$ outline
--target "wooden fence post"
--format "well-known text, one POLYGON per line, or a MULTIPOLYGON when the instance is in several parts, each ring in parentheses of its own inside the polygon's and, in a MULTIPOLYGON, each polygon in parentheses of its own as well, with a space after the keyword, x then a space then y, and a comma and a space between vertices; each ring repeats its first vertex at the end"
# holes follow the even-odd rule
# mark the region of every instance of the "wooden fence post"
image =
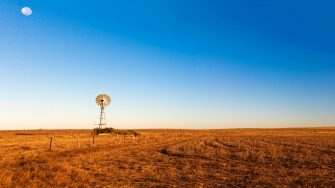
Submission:
POLYGON ((52 147, 52 140, 53 138, 51 136, 50 140, 49 151, 51 151, 52 147))
POLYGON ((80 146, 79 137, 77 137, 77 142, 79 150, 80 148, 80 146))
POLYGON ((92 142, 92 147, 94 147, 95 141, 95 135, 93 135, 92 142))

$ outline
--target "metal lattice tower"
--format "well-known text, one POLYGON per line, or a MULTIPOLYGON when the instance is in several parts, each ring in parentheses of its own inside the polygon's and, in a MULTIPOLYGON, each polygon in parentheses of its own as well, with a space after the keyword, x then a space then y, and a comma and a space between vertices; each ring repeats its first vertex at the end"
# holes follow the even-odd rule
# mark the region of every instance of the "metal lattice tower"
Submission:
POLYGON ((99 125, 99 129, 103 128, 107 128, 106 123, 105 113, 104 108, 105 107, 101 106, 100 121, 99 125))
POLYGON ((100 116, 99 129, 107 128, 105 114, 105 109, 104 111, 105 107, 107 107, 111 102, 111 101, 110 97, 106 94, 101 94, 96 97, 96 102, 101 108, 100 116))

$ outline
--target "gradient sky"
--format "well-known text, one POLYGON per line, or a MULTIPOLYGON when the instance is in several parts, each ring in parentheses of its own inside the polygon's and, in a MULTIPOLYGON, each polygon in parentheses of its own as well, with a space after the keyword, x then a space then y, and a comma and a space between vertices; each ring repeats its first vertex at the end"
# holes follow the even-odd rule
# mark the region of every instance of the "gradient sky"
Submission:
POLYGON ((99 120, 99 108, 95 103, 96 94, 109 93, 114 103, 107 108, 107 121, 110 126, 118 128, 223 128, 248 127, 286 127, 335 125, 335 1, 243 0, 226 1, 222 0, 117 0, 59 0, 55 1, 35 0, 0 0, 0 129, 94 128, 99 120), (34 13, 30 16, 23 16, 20 11, 25 6, 31 7, 34 13))

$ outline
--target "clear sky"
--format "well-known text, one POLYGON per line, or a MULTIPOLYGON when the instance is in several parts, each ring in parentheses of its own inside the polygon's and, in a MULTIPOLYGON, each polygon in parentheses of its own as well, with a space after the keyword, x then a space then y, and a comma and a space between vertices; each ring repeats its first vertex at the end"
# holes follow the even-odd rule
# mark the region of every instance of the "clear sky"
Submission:
POLYGON ((108 93, 114 102, 106 109, 108 126, 119 128, 211 128, 324 126, 335 125, 335 1, 289 0, 237 0, 231 1, 217 0, 73 0, 0 0, 0 129, 79 128, 94 128, 99 120, 99 108, 95 103, 95 96, 101 93, 108 93), (33 12, 31 16, 23 16, 20 9, 26 6, 31 7, 33 12))

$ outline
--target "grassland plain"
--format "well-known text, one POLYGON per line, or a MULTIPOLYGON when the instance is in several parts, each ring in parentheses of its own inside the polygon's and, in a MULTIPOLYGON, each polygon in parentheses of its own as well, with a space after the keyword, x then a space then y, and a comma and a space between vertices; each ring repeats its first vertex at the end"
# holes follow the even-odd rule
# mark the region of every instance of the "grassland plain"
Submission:
POLYGON ((93 145, 93 138, 90 130, 47 130, 13 131, 0 131, 0 187, 257 187, 335 187, 335 127, 329 128, 283 129, 237 129, 215 130, 139 130, 140 137, 110 135, 106 136, 95 136, 93 145), (52 150, 49 151, 50 137, 53 137, 52 150))

